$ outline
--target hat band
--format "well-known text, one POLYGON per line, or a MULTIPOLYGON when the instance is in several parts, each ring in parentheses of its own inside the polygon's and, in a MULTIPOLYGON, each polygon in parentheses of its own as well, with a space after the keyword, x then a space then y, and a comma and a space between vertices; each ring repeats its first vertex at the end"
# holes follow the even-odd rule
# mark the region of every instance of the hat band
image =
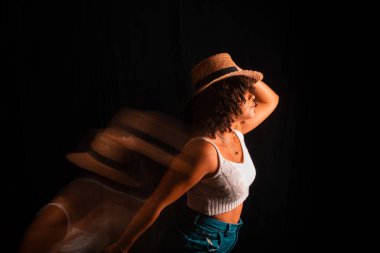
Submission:
POLYGON ((210 74, 196 82, 194 86, 195 86, 196 90, 200 89, 201 87, 210 82, 224 75, 234 72, 238 71, 239 70, 235 67, 226 67, 228 68, 224 68, 210 74))
POLYGON ((88 152, 93 158, 99 162, 100 162, 108 166, 122 171, 126 169, 125 168, 126 166, 119 162, 117 162, 108 158, 105 157, 97 152, 91 148, 88 151, 88 152))

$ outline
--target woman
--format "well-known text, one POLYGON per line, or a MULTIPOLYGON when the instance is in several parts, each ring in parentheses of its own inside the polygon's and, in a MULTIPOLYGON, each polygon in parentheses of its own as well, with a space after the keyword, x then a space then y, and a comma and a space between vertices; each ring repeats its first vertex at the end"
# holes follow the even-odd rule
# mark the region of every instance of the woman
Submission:
POLYGON ((255 177, 255 168, 245 145, 243 135, 251 131, 261 123, 271 114, 278 104, 279 98, 262 80, 263 76, 259 71, 243 70, 236 65, 229 54, 221 53, 205 58, 191 70, 192 83, 196 91, 187 104, 186 115, 186 121, 191 124, 194 131, 194 137, 184 147, 179 155, 175 158, 156 189, 132 220, 124 231, 119 240, 106 248, 106 253, 127 252, 139 237, 157 218, 163 209, 187 193, 186 209, 181 215, 182 219, 178 223, 178 233, 174 233, 175 237, 170 237, 170 249, 166 252, 230 252, 236 243, 239 229, 242 224, 241 215, 244 200, 248 197, 249 188, 255 177))

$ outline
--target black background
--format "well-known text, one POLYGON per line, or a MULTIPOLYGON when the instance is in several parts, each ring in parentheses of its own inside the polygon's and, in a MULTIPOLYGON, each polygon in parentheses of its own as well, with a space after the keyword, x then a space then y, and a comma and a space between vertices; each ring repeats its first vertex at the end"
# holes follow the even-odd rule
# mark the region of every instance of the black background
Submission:
POLYGON ((2 220, 10 253, 17 249, 25 229, 41 206, 49 201, 63 186, 82 172, 71 168, 63 155, 75 149, 81 137, 90 129, 104 127, 116 111, 123 106, 144 110, 156 110, 180 119, 184 103, 190 94, 189 73, 191 66, 203 58, 219 52, 229 52, 240 67, 263 72, 265 82, 279 94, 280 102, 275 112, 261 125, 246 136, 246 142, 257 169, 257 176, 245 205, 242 219, 245 224, 240 233, 240 239, 234 252, 315 252, 322 245, 317 236, 317 222, 314 216, 312 135, 311 90, 304 74, 308 59, 317 53, 308 46, 309 9, 292 1, 197 1, 139 1, 141 2, 113 1, 45 1, 10 1, 2 3, 2 59, 6 66, 3 70, 1 119, 4 151, 2 184, 4 188, 6 218, 2 220))

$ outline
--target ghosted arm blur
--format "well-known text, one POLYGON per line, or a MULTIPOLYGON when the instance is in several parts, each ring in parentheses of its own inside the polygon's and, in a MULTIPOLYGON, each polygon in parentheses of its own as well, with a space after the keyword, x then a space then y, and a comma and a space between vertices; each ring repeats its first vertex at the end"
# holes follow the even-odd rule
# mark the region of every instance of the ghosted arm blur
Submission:
POLYGON ((68 222, 66 214, 59 208, 53 205, 47 206, 43 209, 38 214, 36 218, 30 225, 27 230, 25 234, 22 242, 19 249, 18 253, 32 253, 51 252, 60 241, 65 237, 68 227, 68 222))

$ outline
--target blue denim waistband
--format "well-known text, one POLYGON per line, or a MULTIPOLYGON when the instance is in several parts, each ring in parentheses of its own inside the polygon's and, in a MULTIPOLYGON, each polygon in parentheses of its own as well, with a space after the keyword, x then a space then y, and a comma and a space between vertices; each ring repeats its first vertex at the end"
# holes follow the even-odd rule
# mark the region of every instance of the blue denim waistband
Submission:
POLYGON ((205 227, 222 232, 229 232, 234 233, 241 227, 243 223, 241 217, 239 220, 237 224, 224 222, 210 216, 199 213, 187 207, 186 209, 187 217, 193 224, 197 224, 202 226, 205 227))

